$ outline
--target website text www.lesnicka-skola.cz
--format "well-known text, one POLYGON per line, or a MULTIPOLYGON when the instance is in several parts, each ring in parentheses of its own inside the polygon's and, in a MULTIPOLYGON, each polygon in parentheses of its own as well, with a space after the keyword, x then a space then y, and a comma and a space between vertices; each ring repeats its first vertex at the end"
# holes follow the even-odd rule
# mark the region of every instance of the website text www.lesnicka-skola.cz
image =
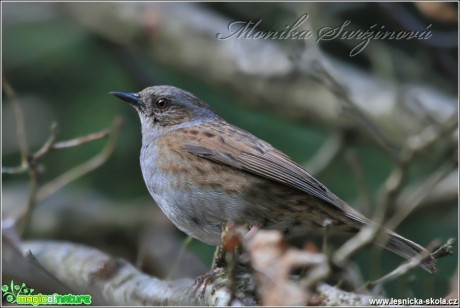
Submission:
POLYGON ((386 299, 370 299, 369 302, 370 305, 383 306, 395 306, 402 305, 400 306, 419 305, 447 305, 458 306, 458 299, 432 298, 427 299, 413 298, 398 299, 392 298, 386 299))

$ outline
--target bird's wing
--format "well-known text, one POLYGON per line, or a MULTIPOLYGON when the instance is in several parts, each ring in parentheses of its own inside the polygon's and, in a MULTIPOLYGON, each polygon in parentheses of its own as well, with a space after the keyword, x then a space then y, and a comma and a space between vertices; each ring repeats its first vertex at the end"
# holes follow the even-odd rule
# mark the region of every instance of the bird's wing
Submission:
POLYGON ((308 172, 298 164, 291 160, 288 156, 274 148, 269 144, 248 133, 226 123, 224 127, 206 126, 202 128, 208 133, 203 135, 213 136, 213 138, 200 138, 188 141, 185 146, 185 150, 197 156, 205 158, 215 162, 227 165, 266 178, 307 193, 331 205, 344 213, 349 217, 362 223, 366 223, 367 219, 359 213, 338 198, 308 172))

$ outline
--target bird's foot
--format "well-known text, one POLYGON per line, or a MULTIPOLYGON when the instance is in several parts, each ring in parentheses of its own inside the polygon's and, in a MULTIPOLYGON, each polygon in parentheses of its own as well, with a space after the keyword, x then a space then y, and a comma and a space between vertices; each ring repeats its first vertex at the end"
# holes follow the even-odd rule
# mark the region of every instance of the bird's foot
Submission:
POLYGON ((195 279, 194 293, 195 297, 197 295, 197 291, 201 288, 200 296, 204 296, 206 289, 207 285, 214 279, 215 279, 217 275, 223 271, 223 267, 217 267, 212 269, 208 272, 200 276, 195 279))

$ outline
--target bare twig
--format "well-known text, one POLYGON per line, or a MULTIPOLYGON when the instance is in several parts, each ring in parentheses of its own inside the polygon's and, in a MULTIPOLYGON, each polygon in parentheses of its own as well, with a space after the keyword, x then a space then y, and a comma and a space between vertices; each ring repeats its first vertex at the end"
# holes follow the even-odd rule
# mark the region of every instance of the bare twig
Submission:
POLYGON ((2 174, 20 174, 25 172, 26 170, 27 172, 27 165, 18 165, 20 166, 12 167, 2 167, 2 171, 1 169, 2 174))
MULTIPOLYGON (((420 134, 425 138, 419 137, 416 143, 409 144, 407 149, 403 149, 398 156, 397 165, 393 170, 385 182, 379 203, 376 208, 376 211, 373 217, 374 224, 369 225, 364 228, 354 237, 346 243, 337 251, 333 257, 333 261, 342 266, 348 262, 352 255, 365 246, 372 242, 380 235, 387 211, 390 205, 395 204, 403 188, 406 183, 410 168, 416 154, 433 145, 443 135, 451 132, 458 126, 457 119, 452 118, 443 125, 435 130, 436 133, 430 133, 427 138, 425 133, 420 134)), ((453 168, 453 162, 447 162, 441 166, 438 170, 427 179, 423 185, 404 201, 405 206, 400 209, 385 225, 389 229, 393 229, 403 221, 418 205, 438 182, 444 178, 453 168)))
POLYGON ((393 229, 397 227, 403 220, 409 216, 409 215, 422 201, 431 191, 436 185, 440 181, 451 172, 454 167, 453 162, 447 161, 442 165, 420 185, 418 189, 414 191, 411 195, 407 196, 405 200, 402 200, 398 203, 404 204, 393 216, 386 224, 389 229, 393 229))
POLYGON ((329 136, 327 140, 323 143, 319 149, 310 160, 306 163, 305 168, 311 173, 317 176, 323 172, 331 163, 343 150, 345 146, 345 139, 342 133, 334 133, 329 136))
MULTIPOLYGON (((410 165, 413 160, 414 152, 409 151, 400 162, 399 166, 395 167, 385 182, 384 187, 380 201, 376 208, 373 218, 374 223, 370 224, 362 229, 358 234, 344 244, 333 256, 333 260, 337 265, 344 266, 355 253, 372 242, 380 235, 388 207, 396 201, 404 186, 408 175, 410 165)), ((393 229, 406 218, 440 180, 452 170, 452 162, 448 162, 441 166, 433 175, 428 178, 424 184, 405 201, 405 206, 398 211, 385 225, 389 229, 393 229)))
POLYGON ((401 190, 407 176, 408 169, 405 167, 396 167, 388 177, 384 185, 384 194, 377 206, 376 212, 373 216, 373 222, 364 227, 353 237, 340 247, 332 257, 332 261, 343 268, 349 261, 353 255, 366 246, 375 241, 375 239, 381 235, 382 228, 386 214, 388 206, 397 196, 401 190))
MULTIPOLYGON (((380 286, 389 281, 391 281, 405 274, 412 269, 420 265, 422 261, 431 254, 428 252, 432 249, 428 249, 421 253, 416 256, 410 261, 402 264, 391 272, 376 280, 368 283, 366 287, 372 288, 376 288, 374 287, 380 286)), ((434 258, 440 258, 452 254, 453 248, 453 244, 455 243, 455 239, 449 239, 447 242, 434 252, 430 255, 434 258)))
POLYGON ((22 217, 21 230, 21 235, 26 235, 29 230, 31 217, 36 205, 36 197, 39 185, 39 173, 36 165, 29 165, 29 169, 30 185, 28 196, 28 200, 26 210, 22 217))
POLYGON ((59 129, 56 123, 52 123, 50 135, 42 147, 33 154, 29 153, 25 131, 23 112, 18 99, 13 89, 4 77, 2 81, 4 90, 12 102, 16 120, 16 128, 21 156, 21 164, 16 167, 2 167, 2 173, 15 174, 29 172, 30 184, 26 209, 21 216, 23 222, 20 224, 21 234, 27 234, 33 212, 37 201, 42 200, 73 180, 93 170, 98 167, 106 161, 113 151, 118 137, 120 128, 122 123, 121 119, 115 119, 111 131, 105 130, 82 137, 66 141, 55 143, 59 129), (106 137, 110 132, 113 136, 105 148, 96 156, 91 159, 87 162, 67 172, 59 177, 54 181, 46 185, 39 190, 40 164, 40 160, 47 154, 53 150, 74 147, 106 137))
POLYGON ((112 137, 101 152, 86 162, 66 172, 54 180, 39 189, 39 183, 38 179, 39 175, 38 166, 39 160, 43 158, 46 154, 55 149, 59 149, 77 146, 85 143, 103 138, 109 133, 105 129, 101 132, 59 143, 54 143, 58 132, 57 124, 53 124, 51 130, 51 135, 42 147, 34 154, 29 159, 29 173, 31 181, 31 186, 29 194, 28 203, 25 211, 22 216, 22 235, 27 234, 33 212, 37 201, 41 201, 53 194, 61 188, 76 179, 86 174, 100 166, 109 158, 113 151, 117 141, 122 122, 121 118, 116 118, 113 122, 111 131, 112 137))
POLYGON ((446 120, 443 124, 433 125, 429 126, 423 130, 420 134, 415 135, 408 138, 407 143, 409 148, 413 153, 413 155, 417 155, 421 153, 430 147, 431 147, 437 143, 441 140, 445 140, 444 136, 450 136, 452 132, 458 128, 458 122, 457 115, 455 115, 446 120))
POLYGON ((344 110, 349 112, 361 125, 365 129, 369 132, 371 136, 397 163, 400 159, 398 148, 383 132, 365 111, 358 107, 358 106, 352 99, 349 90, 339 81, 333 76, 321 61, 314 61, 314 68, 318 75, 317 79, 322 83, 336 96, 339 101, 343 102, 344 110))
MULTIPOLYGON (((21 173, 27 171, 29 172, 30 182, 29 192, 27 204, 26 221, 27 222, 30 217, 29 213, 33 211, 35 204, 35 197, 38 187, 39 174, 37 162, 33 160, 29 153, 26 134, 25 132, 24 115, 17 96, 14 90, 9 83, 6 78, 2 78, 2 85, 7 95, 10 99, 13 107, 16 120, 16 129, 21 157, 21 163, 19 167, 6 169, 9 171, 13 171, 13 173, 21 173)), ((21 227, 23 234, 26 230, 28 223, 23 223, 21 227)))
POLYGON ((64 141, 56 142, 56 138, 59 131, 59 129, 56 123, 52 123, 51 132, 50 136, 43 146, 37 152, 33 154, 33 158, 36 160, 40 159, 51 151, 56 150, 70 148, 80 146, 87 143, 102 139, 108 136, 110 132, 110 129, 105 129, 99 132, 94 133, 81 137, 76 138, 69 140, 64 141))
POLYGON ((420 254, 415 257, 410 261, 402 264, 392 271, 391 272, 376 280, 368 283, 367 286, 368 288, 372 289, 382 285, 387 282, 395 279, 405 274, 411 270, 412 269, 418 267, 421 263, 428 255, 429 254, 420 254))
MULTIPOLYGON (((111 138, 101 152, 86 162, 69 170, 55 179, 43 186, 37 193, 37 200, 42 201, 69 183, 97 168, 105 162, 112 154, 119 135, 122 123, 121 118, 117 118, 113 121, 110 133, 111 138)), ((97 140, 96 137, 101 138, 105 137, 108 133, 105 129, 104 131, 83 137, 74 139, 63 144, 66 146, 60 148, 75 146, 92 141, 97 140)))
MULTIPOLYGON (((53 123, 51 129, 51 133, 49 137, 42 147, 34 153, 30 159, 37 161, 41 159, 51 151, 69 148, 80 146, 87 143, 102 139, 108 136, 110 132, 110 129, 105 129, 99 132, 93 133, 85 136, 64 141, 56 142, 56 140, 59 130, 57 123, 53 123)), ((2 167, 2 173, 11 174, 17 174, 22 173, 28 170, 27 166, 21 166, 15 167, 2 167)))
POLYGON ((62 149, 74 147, 82 145, 86 143, 87 143, 107 137, 109 134, 114 132, 112 127, 112 130, 107 129, 81 137, 65 141, 58 142, 54 144, 53 149, 62 149))
POLYGON ((407 181, 410 166, 409 161, 405 160, 399 165, 395 167, 387 178, 381 190, 383 190, 380 194, 381 196, 376 208, 376 212, 373 218, 377 223, 382 224, 384 221, 387 214, 388 209, 391 205, 395 204, 398 197, 407 181))
MULTIPOLYGON (((440 210, 441 208, 456 207, 458 198, 458 173, 459 175, 458 167, 453 167, 452 171, 440 181, 431 190, 431 191, 421 202, 414 210, 414 212, 421 212, 436 208, 436 210, 440 210)), ((400 197, 398 202, 397 207, 404 206, 404 204, 400 201, 407 200, 408 196, 419 190, 419 186, 424 184, 422 183, 418 183, 405 189, 400 197)))
POLYGON ((358 201, 360 198, 362 205, 360 210, 363 214, 368 215, 371 213, 372 198, 370 189, 368 181, 365 174, 363 165, 361 160, 355 148, 351 147, 345 152, 345 159, 349 166, 355 179, 358 192, 358 201))
POLYGON ((21 166, 26 167, 29 153, 28 148, 26 133, 25 132, 24 115, 17 96, 14 90, 9 83, 6 78, 2 78, 2 82, 3 88, 6 94, 11 101, 15 116, 16 122, 16 130, 21 156, 21 166))
MULTIPOLYGON (((373 218, 374 223, 370 224, 365 227, 355 236, 343 245, 333 256, 333 262, 340 266, 344 266, 355 253, 372 242, 380 235, 388 207, 392 204, 396 202, 406 182, 410 166, 413 161, 415 153, 412 149, 406 150, 402 150, 401 159, 385 182, 381 198, 373 218)), ((424 184, 416 191, 404 202, 405 206, 400 209, 385 225, 389 229, 393 229, 409 215, 438 182, 444 178, 453 169, 453 163, 448 161, 426 180, 424 184)), ((423 259, 423 256, 420 261, 414 265, 412 261, 396 272, 404 271, 404 273, 410 269, 417 266, 423 259)), ((428 147, 431 143, 423 143, 428 147)), ((455 126, 449 124, 448 127, 455 126)), ((442 129, 438 131, 446 131, 442 129)))
POLYGON ((348 263, 352 256, 364 247, 372 243, 379 234, 379 230, 381 230, 381 226, 379 224, 371 223, 362 228, 358 233, 340 247, 332 256, 332 262, 336 265, 343 268, 348 263))
POLYGON ((59 132, 59 128, 57 124, 58 123, 53 122, 51 126, 51 133, 47 140, 41 148, 36 152, 32 155, 32 158, 37 161, 45 155, 52 150, 54 144, 56 139, 59 132))

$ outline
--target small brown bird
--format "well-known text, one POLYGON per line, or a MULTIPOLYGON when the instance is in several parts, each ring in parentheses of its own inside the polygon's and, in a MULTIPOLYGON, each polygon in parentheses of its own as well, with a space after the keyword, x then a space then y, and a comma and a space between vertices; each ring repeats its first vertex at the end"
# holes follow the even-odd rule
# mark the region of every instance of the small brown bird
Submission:
MULTIPOLYGON (((239 128, 228 123, 220 117, 203 101, 187 91, 171 86, 152 86, 138 93, 110 92, 115 96, 130 103, 138 111, 142 128, 142 144, 140 163, 146 185, 151 195, 169 219, 181 230, 190 236, 212 245, 219 245, 222 226, 229 221, 240 224, 281 230, 292 235, 305 235, 312 230, 321 230, 325 219, 331 220, 331 230, 356 233, 370 221, 335 195, 292 159, 266 142, 239 128)), ((428 253, 423 247, 387 229, 388 241, 376 243, 409 260, 423 252, 428 253)), ((436 272, 435 260, 430 256, 421 263, 421 267, 429 272, 436 272)))

